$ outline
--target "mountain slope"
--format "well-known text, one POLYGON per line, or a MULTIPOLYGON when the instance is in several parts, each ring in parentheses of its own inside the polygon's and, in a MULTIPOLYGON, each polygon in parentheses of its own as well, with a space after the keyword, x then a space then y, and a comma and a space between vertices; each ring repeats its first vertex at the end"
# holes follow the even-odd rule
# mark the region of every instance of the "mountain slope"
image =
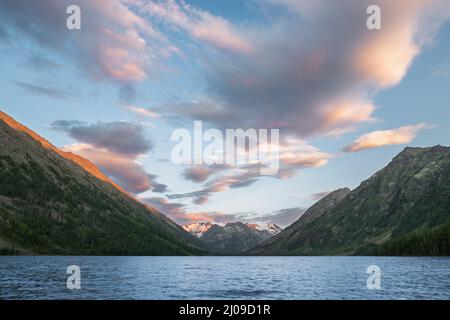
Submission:
POLYGON ((101 172, 96 166, 87 160, 75 155, 63 152, 38 135, 0 111, 0 203, 0 248, 26 253, 49 254, 92 255, 174 255, 203 254, 202 243, 159 212, 142 204, 126 193, 101 172))
MULTIPOLYGON (((282 233, 272 241, 282 239, 278 242, 268 245, 264 244, 253 251, 254 254, 335 255, 375 253, 377 249, 401 239, 409 239, 415 234, 425 234, 429 231, 433 232, 442 227, 450 220, 450 148, 441 146, 426 148, 406 148, 389 163, 386 167, 375 174, 333 206, 311 221, 305 221, 300 230, 289 237, 293 240, 284 244, 282 233)), ((437 243, 436 246, 448 247, 448 243, 437 243)), ((450 240, 444 237, 437 237, 445 242, 450 240)), ((406 250, 402 254, 409 254, 406 250)))
POLYGON ((260 230, 253 225, 247 224, 240 222, 236 222, 234 223, 229 223, 224 226, 217 225, 213 225, 201 236, 201 240, 206 244, 211 251, 229 255, 242 253, 252 248, 273 236, 268 230, 260 230))
POLYGON ((286 254, 297 248, 299 237, 302 233, 303 226, 317 219, 328 210, 332 208, 346 196, 351 190, 347 188, 341 188, 330 193, 317 202, 311 207, 296 221, 293 224, 286 228, 278 234, 259 245, 252 252, 253 254, 266 253, 286 254))

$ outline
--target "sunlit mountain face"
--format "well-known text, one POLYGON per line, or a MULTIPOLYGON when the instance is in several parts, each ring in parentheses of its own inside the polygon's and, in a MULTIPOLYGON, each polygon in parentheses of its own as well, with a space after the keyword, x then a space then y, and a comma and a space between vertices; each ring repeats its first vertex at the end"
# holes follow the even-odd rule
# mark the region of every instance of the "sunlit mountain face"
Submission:
POLYGON ((18 122, 3 112, 0 111, 0 120, 4 121, 8 125, 12 128, 16 130, 24 133, 30 136, 43 147, 56 153, 65 158, 74 162, 80 166, 85 170, 95 177, 101 180, 109 183, 119 190, 125 193, 125 191, 119 186, 110 178, 105 175, 101 170, 88 160, 76 154, 69 152, 65 152, 56 147, 49 142, 45 139, 37 134, 33 131, 18 122))
POLYGON ((448 107, 450 78, 450 4, 447 0, 381 1, 270 0, 219 1, 81 0, 75 5, 70 0, 0 1, 0 111, 0 119, 16 130, 30 135, 43 147, 77 164, 94 177, 113 186, 128 197, 168 217, 196 236, 206 233, 212 226, 240 222, 250 228, 258 225, 274 234, 298 220, 308 207, 334 190, 347 187, 353 190, 363 181, 385 166, 406 147, 428 147, 448 144, 450 111, 448 107))
POLYGON ((199 241, 157 210, 145 205, 126 193, 102 173, 96 166, 86 159, 61 151, 36 133, 22 125, 4 113, 0 113, 0 181, 0 255, 7 255, 154 255, 175 255, 205 254, 207 251, 199 241))

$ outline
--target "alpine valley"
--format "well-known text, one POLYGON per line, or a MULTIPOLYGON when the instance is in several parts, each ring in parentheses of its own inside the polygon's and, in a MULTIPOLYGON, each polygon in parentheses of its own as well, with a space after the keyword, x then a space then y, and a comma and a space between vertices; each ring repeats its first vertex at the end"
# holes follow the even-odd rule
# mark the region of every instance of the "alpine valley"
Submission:
POLYGON ((450 255, 450 148, 442 146, 419 148, 407 147, 387 165, 353 190, 341 188, 326 195, 299 217, 297 221, 283 230, 275 224, 263 228, 257 224, 232 222, 222 225, 206 222, 189 224, 181 227, 161 212, 144 204, 121 188, 92 163, 78 155, 63 151, 4 113, 0 112, 0 229, 0 254, 93 255, 314 255, 450 255))
POLYGON ((279 234, 248 252, 255 255, 431 255, 450 255, 450 148, 441 146, 425 148, 415 148, 407 147, 384 168, 365 181, 352 191, 346 188, 337 190, 327 195, 308 210, 294 223, 279 234))

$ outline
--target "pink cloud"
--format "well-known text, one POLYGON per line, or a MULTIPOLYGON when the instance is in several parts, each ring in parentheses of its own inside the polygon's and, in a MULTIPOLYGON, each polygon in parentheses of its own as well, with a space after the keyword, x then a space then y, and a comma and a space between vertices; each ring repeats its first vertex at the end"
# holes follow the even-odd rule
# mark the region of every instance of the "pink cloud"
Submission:
POLYGON ((81 30, 74 32, 64 28, 66 17, 65 13, 68 5, 73 3, 67 0, 43 0, 36 2, 17 0, 12 4, 4 5, 0 3, 0 12, 5 15, 1 18, 10 27, 16 29, 31 38, 44 48, 53 50, 54 53, 60 54, 66 59, 72 59, 79 68, 95 80, 109 80, 123 83, 138 82, 144 80, 150 73, 156 73, 159 68, 159 62, 168 57, 170 52, 174 52, 174 47, 170 44, 162 33, 154 29, 151 22, 140 16, 131 8, 132 2, 120 0, 80 0, 76 3, 82 10, 81 30), (33 26, 33 33, 27 26, 33 26))
POLYGON ((199 39, 212 44, 219 48, 232 50, 237 52, 248 53, 252 51, 250 44, 245 40, 243 39, 229 22, 222 18, 214 16, 206 12, 198 12, 200 20, 192 25, 192 29, 190 30, 193 36, 199 39))
POLYGON ((275 175, 269 176, 261 176, 261 168, 265 168, 266 164, 258 163, 247 164, 231 166, 222 166, 217 171, 217 165, 207 166, 197 166, 189 168, 184 172, 185 178, 192 181, 199 182, 207 181, 203 184, 203 188, 197 191, 181 194, 172 194, 167 196, 172 199, 192 198, 195 204, 200 205, 207 203, 213 194, 227 191, 231 189, 236 189, 248 187, 255 184, 261 177, 281 179, 288 179, 295 175, 296 171, 303 168, 320 167, 324 166, 332 156, 331 155, 305 143, 304 141, 293 138, 289 138, 279 144, 279 158, 280 166, 279 170, 275 175), (216 174, 211 179, 207 180, 212 174, 216 174))
POLYGON ((145 66, 140 61, 136 60, 129 56, 129 51, 119 48, 112 48, 104 47, 98 49, 98 58, 99 64, 107 76, 120 81, 130 82, 141 81, 145 79, 146 75, 145 66))
POLYGON ((185 205, 181 203, 173 202, 169 201, 165 198, 159 197, 149 197, 145 198, 141 198, 140 200, 152 207, 153 207, 160 211, 181 225, 194 222, 201 222, 222 223, 232 221, 235 215, 228 215, 221 212, 216 211, 212 212, 188 212, 185 205))
POLYGON ((233 24, 221 17, 215 16, 206 11, 201 10, 183 2, 177 2, 173 0, 167 0, 159 3, 153 2, 149 2, 146 6, 146 11, 155 17, 161 18, 167 23, 179 29, 186 31, 193 37, 197 39, 221 49, 225 49, 242 53, 250 53, 252 49, 248 41, 236 28, 233 24))
POLYGON ((206 78, 210 95, 196 99, 202 103, 185 103, 162 105, 158 110, 171 116, 177 114, 181 117, 188 116, 192 119, 207 121, 222 129, 235 127, 250 128, 280 128, 284 134, 290 134, 303 139, 320 136, 338 136, 355 130, 358 126, 375 120, 373 114, 376 109, 373 99, 379 91, 396 85, 405 77, 412 63, 426 45, 434 40, 438 30, 450 17, 450 2, 443 0, 377 1, 382 11, 382 30, 368 30, 366 24, 368 3, 361 1, 349 1, 332 2, 323 0, 266 0, 263 5, 276 6, 280 15, 275 15, 269 25, 248 25, 245 35, 251 42, 251 52, 243 55, 228 54, 225 50, 219 54, 220 62, 216 59, 206 60, 206 78))

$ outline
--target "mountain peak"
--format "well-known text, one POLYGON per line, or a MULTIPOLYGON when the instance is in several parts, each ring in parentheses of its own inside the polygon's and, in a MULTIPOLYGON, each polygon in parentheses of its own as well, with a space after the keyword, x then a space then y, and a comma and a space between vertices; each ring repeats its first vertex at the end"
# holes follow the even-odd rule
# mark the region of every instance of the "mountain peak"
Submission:
POLYGON ((439 145, 434 145, 436 146, 426 147, 405 147, 394 159, 403 157, 408 156, 406 157, 414 156, 418 156, 418 155, 430 152, 445 152, 449 150, 450 148, 445 146, 439 145))
POLYGON ((319 200, 317 203, 322 200, 324 201, 332 199, 341 199, 346 195, 351 192, 351 189, 347 187, 342 187, 344 188, 335 189, 337 190, 332 191, 319 200))
POLYGON ((213 224, 212 223, 208 221, 209 222, 196 222, 188 224, 182 225, 183 229, 195 236, 199 238, 213 226, 213 224))
POLYGON ((239 222, 230 222, 222 226, 215 224, 204 233, 201 238, 211 251, 217 252, 223 254, 240 254, 252 248, 273 236, 271 232, 254 223, 245 223, 237 221, 239 222))
POLYGON ((366 254, 386 250, 411 255, 427 253, 446 252, 448 237, 444 234, 434 237, 444 228, 448 228, 450 199, 448 195, 450 182, 450 148, 439 145, 425 148, 406 148, 387 165, 362 183, 355 189, 349 193, 349 189, 340 189, 324 197, 310 208, 294 223, 278 235, 268 240, 251 252, 255 254, 300 254, 304 255, 331 254, 366 254), (420 242, 414 242, 417 237, 420 232, 420 242))

